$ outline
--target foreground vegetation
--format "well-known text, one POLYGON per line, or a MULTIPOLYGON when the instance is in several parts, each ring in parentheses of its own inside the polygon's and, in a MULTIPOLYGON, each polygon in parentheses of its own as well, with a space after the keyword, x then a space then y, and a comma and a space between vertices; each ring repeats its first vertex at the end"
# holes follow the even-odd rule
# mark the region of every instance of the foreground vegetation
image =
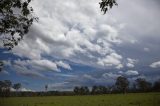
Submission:
POLYGON ((116 94, 98 95, 74 96, 54 96, 36 97, 14 97, 4 98, 0 98, 0 106, 160 106, 160 93, 131 93, 127 94, 116 94))

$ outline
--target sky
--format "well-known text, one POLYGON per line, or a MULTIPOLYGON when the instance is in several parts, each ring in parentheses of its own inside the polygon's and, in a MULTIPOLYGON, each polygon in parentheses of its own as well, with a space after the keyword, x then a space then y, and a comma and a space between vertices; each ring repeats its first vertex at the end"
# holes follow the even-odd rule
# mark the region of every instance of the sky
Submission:
POLYGON ((48 85, 48 90, 71 90, 76 86, 86 86, 90 87, 94 85, 101 85, 110 86, 114 84, 118 76, 122 75, 128 78, 132 82, 138 78, 144 78, 149 81, 153 82, 158 79, 160 79, 160 29, 159 13, 160 7, 160 0, 117 0, 118 5, 109 10, 105 15, 100 11, 99 4, 100 0, 48 0, 33 0, 31 4, 34 10, 34 15, 39 17, 39 21, 33 23, 29 33, 24 38, 12 51, 7 51, 0 45, 0 59, 4 61, 5 65, 4 69, 0 74, 0 80, 4 80, 8 79, 15 83, 21 83, 24 90, 41 91, 45 90, 45 85, 48 85))

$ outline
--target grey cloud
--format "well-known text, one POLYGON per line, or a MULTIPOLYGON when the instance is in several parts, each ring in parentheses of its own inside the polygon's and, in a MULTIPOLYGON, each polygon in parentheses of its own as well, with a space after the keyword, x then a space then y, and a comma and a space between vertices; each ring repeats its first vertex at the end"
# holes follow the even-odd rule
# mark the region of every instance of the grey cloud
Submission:
POLYGON ((159 61, 152 63, 150 66, 150 67, 155 68, 159 68, 160 66, 160 61, 159 61))
POLYGON ((0 74, 5 75, 10 75, 10 73, 8 71, 4 70, 3 69, 0 73, 0 74))

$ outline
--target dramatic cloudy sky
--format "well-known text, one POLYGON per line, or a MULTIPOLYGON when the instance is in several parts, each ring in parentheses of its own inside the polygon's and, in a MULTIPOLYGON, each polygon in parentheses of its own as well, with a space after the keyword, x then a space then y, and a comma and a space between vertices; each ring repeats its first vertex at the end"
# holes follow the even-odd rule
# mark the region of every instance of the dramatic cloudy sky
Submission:
POLYGON ((160 78, 160 22, 159 20, 160 0, 117 0, 119 6, 113 8, 105 15, 101 12, 98 4, 100 0, 33 0, 32 5, 34 9, 35 15, 39 17, 39 22, 35 22, 29 32, 21 42, 10 52, 0 49, 0 58, 5 61, 5 68, 0 74, 0 80, 9 79, 15 83, 20 81, 25 90, 44 90, 44 86, 47 84, 49 86, 49 90, 70 90, 75 86, 79 86, 83 85, 87 86, 100 85, 113 85, 117 76, 124 75, 131 81, 132 81, 139 77, 143 77, 152 82, 160 78))

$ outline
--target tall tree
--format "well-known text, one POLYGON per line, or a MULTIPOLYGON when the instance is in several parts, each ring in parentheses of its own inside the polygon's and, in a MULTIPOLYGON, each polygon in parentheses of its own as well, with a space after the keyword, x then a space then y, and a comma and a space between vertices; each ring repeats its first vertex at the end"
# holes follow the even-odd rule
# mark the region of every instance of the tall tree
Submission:
POLYGON ((0 73, 2 71, 4 64, 1 60, 0 63, 0 73))
POLYGON ((49 90, 48 89, 48 85, 45 85, 45 91, 49 90))
POLYGON ((12 82, 9 80, 3 80, 5 81, 0 81, 0 93, 1 91, 0 95, 4 97, 6 97, 10 96, 10 89, 12 85, 12 82))
POLYGON ((79 92, 79 87, 76 86, 75 88, 74 86, 74 90, 73 90, 75 94, 78 94, 79 92))
POLYGON ((1 92, 4 87, 4 82, 2 81, 0 81, 0 90, 1 92))
POLYGON ((89 88, 87 86, 83 86, 79 87, 76 86, 74 89, 74 93, 77 94, 82 94, 80 95, 89 94, 89 88))
POLYGON ((84 91, 84 94, 89 94, 89 92, 90 92, 88 87, 86 86, 83 87, 84 91))
POLYGON ((160 79, 156 81, 155 81, 153 86, 153 90, 156 91, 160 91, 160 79))
POLYGON ((97 94, 97 92, 98 86, 93 86, 91 92, 93 94, 97 94))
POLYGON ((93 86, 92 89, 91 93, 94 94, 104 94, 108 92, 108 88, 104 86, 93 86))
POLYGON ((127 90, 129 86, 129 82, 128 79, 123 76, 119 76, 117 79, 115 84, 118 89, 124 93, 126 93, 126 89, 127 90))
POLYGON ((146 91, 151 90, 152 84, 144 79, 145 78, 139 78, 135 80, 137 88, 141 91, 146 91))
POLYGON ((19 83, 17 83, 13 85, 13 88, 17 91, 21 88, 21 84, 19 83))

